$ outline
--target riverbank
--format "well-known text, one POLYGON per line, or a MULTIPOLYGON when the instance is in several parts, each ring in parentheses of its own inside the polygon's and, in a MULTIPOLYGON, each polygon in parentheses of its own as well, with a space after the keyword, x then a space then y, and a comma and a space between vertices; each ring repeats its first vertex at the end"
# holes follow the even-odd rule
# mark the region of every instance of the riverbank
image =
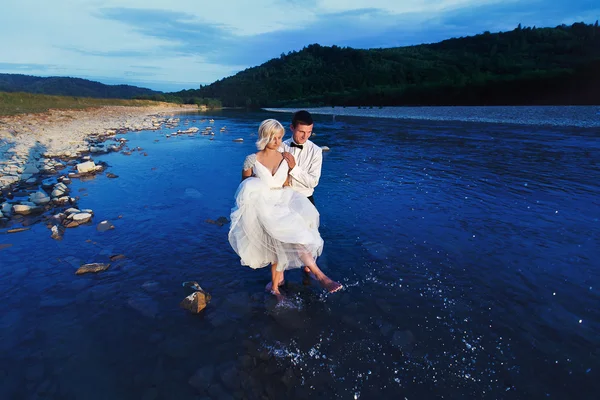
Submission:
POLYGON ((44 159, 57 158, 74 158, 99 149, 93 144, 102 138, 110 137, 120 131, 132 131, 158 129, 165 120, 165 116, 181 112, 199 110, 196 105, 177 105, 170 103, 157 103, 150 106, 106 106, 83 109, 52 109, 45 113, 12 115, 0 117, 0 189, 24 178, 28 179, 32 176, 28 171, 35 171, 44 166, 44 159))

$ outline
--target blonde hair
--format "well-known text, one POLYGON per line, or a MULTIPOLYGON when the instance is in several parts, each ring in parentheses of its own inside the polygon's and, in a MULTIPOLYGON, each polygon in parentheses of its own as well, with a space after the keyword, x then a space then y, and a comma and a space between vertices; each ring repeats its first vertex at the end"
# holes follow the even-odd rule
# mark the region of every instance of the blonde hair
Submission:
POLYGON ((262 122, 259 127, 258 132, 258 138, 256 145, 258 150, 264 150, 267 145, 273 138, 276 134, 280 133, 285 134, 285 130, 281 123, 274 119, 267 119, 262 122))

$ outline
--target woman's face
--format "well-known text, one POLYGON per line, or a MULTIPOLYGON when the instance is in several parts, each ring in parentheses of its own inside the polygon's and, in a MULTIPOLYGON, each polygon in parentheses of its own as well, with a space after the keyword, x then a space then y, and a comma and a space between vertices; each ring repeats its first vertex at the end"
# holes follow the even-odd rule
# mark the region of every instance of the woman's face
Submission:
POLYGON ((280 146, 282 142, 283 134, 283 132, 279 132, 281 133, 276 133, 272 138, 270 142, 265 146, 269 149, 273 150, 277 150, 280 146))

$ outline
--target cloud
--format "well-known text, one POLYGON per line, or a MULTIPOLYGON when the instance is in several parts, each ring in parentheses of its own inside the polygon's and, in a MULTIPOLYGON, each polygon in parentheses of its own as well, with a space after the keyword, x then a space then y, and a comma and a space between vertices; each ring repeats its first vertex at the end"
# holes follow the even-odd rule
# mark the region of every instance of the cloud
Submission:
POLYGON ((25 72, 30 71, 48 71, 60 69, 57 65, 37 64, 13 63, 0 62, 0 72, 3 70, 17 70, 25 72))

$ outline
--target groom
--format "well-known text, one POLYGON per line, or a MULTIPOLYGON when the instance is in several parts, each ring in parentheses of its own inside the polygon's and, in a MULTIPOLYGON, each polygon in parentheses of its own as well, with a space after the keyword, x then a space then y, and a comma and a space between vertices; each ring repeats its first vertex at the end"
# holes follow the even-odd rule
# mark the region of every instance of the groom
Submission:
MULTIPOLYGON (((311 114, 307 111, 301 110, 294 113, 290 128, 292 132, 292 138, 283 142, 280 148, 283 152, 283 157, 287 161, 290 168, 289 174, 292 179, 290 183, 291 188, 306 196, 311 203, 315 206, 314 193, 314 189, 318 184, 320 179, 323 159, 322 149, 317 145, 308 139, 312 136, 314 123, 311 114)), ((310 270, 306 267, 302 268, 305 274, 310 274, 310 270)))
POLYGON ((301 110, 294 113, 291 124, 292 138, 283 142, 280 148, 283 152, 283 157, 287 162, 290 169, 289 173, 291 177, 291 188, 304 195, 315 205, 314 196, 314 188, 318 185, 321 174, 322 162, 322 149, 308 139, 311 137, 314 123, 311 114, 307 111, 301 110))

